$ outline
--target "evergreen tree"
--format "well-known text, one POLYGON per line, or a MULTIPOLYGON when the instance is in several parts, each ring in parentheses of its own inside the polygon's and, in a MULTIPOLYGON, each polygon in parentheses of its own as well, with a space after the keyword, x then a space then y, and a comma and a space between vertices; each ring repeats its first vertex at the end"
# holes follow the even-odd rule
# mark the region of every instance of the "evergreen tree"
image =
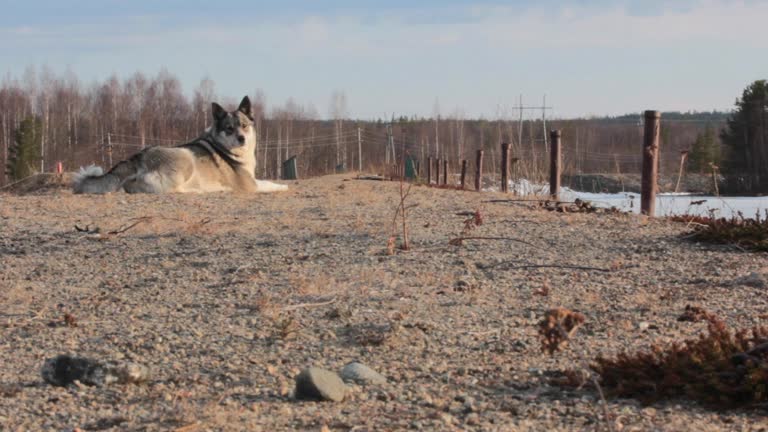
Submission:
POLYGON ((721 136, 726 152, 726 158, 727 162, 723 168, 723 172, 727 178, 727 184, 730 192, 743 193, 768 193, 768 133, 766 112, 768 108, 768 82, 764 80, 758 80, 749 85, 743 92, 742 97, 736 100, 736 108, 721 136))
POLYGON ((720 143, 711 125, 707 125, 704 132, 698 134, 696 140, 693 145, 689 157, 689 168, 691 172, 695 172, 702 173, 711 171, 709 164, 720 165, 721 154, 720 143))
POLYGON ((28 117, 21 122, 19 126, 14 132, 14 142, 10 150, 10 156, 8 161, 7 172, 9 176, 12 180, 19 180, 34 174, 41 158, 40 149, 42 137, 42 123, 40 119, 35 117, 28 117))

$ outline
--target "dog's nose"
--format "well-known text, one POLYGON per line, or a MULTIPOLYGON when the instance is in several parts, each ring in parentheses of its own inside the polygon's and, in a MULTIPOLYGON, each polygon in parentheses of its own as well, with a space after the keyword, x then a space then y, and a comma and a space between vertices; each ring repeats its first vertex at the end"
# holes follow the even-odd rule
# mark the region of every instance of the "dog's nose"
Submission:
POLYGON ((243 136, 238 136, 238 138, 237 138, 240 143, 244 143, 245 141, 245 137, 243 136))

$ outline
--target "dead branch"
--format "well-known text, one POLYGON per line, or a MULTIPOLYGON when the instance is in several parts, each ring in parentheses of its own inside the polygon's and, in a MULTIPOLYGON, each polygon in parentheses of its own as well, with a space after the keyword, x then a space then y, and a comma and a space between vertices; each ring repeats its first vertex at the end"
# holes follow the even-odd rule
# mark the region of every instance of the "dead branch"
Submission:
POLYGON ((509 237, 494 237, 472 236, 460 236, 449 241, 449 244, 456 246, 461 246, 465 240, 506 240, 520 243, 525 244, 532 247, 541 249, 541 248, 529 242, 520 239, 509 237))
POLYGON ((401 200, 400 204, 402 219, 403 241, 401 248, 403 250, 409 250, 409 241, 407 227, 407 208, 405 205, 405 199, 410 192, 412 185, 409 185, 408 190, 404 193, 403 179, 401 176, 400 183, 400 192, 401 200))
POLYGON ((613 271, 611 269, 592 267, 586 266, 564 265, 537 265, 531 264, 529 265, 523 265, 519 266, 507 267, 506 269, 510 270, 517 269, 540 268, 556 268, 560 269, 581 270, 590 271, 609 272, 613 271))
POLYGON ((397 229, 397 217, 402 214, 403 242, 400 247, 401 250, 409 250, 407 227, 407 218, 406 213, 408 208, 417 206, 416 205, 408 206, 405 205, 405 201, 411 192, 412 184, 409 184, 408 188, 404 190, 402 178, 400 184, 400 201, 393 216, 392 227, 390 236, 388 240, 387 249, 387 255, 394 255, 395 242, 397 229))
POLYGON ((310 308, 319 307, 331 304, 335 302, 337 298, 333 298, 327 301, 315 303, 304 303, 293 305, 286 306, 282 308, 282 311, 291 311, 300 309, 305 308, 310 308))
POLYGON ((550 199, 495 199, 493 200, 486 200, 481 203, 509 203, 526 202, 537 203, 554 202, 559 205, 560 204, 576 204, 575 202, 561 201, 554 201, 550 199))
POLYGON ((112 231, 107 232, 108 235, 118 235, 126 232, 142 223, 147 222, 155 218, 151 216, 145 216, 143 217, 135 218, 133 223, 126 225, 124 225, 117 229, 112 231))
MULTIPOLYGON (((90 224, 87 225, 83 228, 77 224, 73 225, 76 231, 90 235, 99 240, 106 240, 112 237, 120 235, 143 223, 155 220, 165 220, 181 222, 188 222, 182 219, 159 216, 144 216, 137 218, 129 219, 132 223, 125 224, 114 230, 108 231, 105 233, 101 233, 101 228, 97 226, 92 228, 90 224)), ((199 228, 211 222, 212 220, 206 217, 197 222, 189 224, 190 227, 199 228)))

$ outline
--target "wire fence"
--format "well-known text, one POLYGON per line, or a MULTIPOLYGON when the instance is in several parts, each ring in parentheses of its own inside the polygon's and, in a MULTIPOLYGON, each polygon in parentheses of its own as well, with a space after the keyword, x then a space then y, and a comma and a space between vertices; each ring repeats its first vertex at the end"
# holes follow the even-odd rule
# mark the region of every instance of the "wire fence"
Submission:
MULTIPOLYGON (((485 176, 496 179, 501 173, 501 142, 488 140, 459 142, 441 137, 445 142, 439 153, 434 137, 393 131, 391 127, 384 126, 349 128, 336 132, 291 134, 283 130, 279 137, 273 129, 268 136, 266 131, 258 140, 256 152, 257 174, 260 178, 279 178, 283 175, 281 164, 288 159, 296 157, 298 176, 304 177, 356 170, 385 174, 390 172, 391 165, 406 157, 415 160, 417 167, 424 167, 428 157, 447 160, 451 178, 457 176, 463 159, 470 165, 468 177, 473 176, 474 154, 481 147, 485 152, 485 176)), ((642 170, 642 138, 639 133, 634 135, 637 151, 629 151, 625 148, 609 151, 593 145, 583 138, 581 142, 565 133, 563 137, 562 163, 565 185, 596 190, 603 188, 602 183, 584 179, 597 174, 616 179, 624 187, 631 187, 642 170)), ((53 172, 60 161, 65 171, 75 171, 81 166, 98 165, 106 168, 148 147, 180 145, 190 140, 182 139, 111 133, 89 137, 91 144, 72 148, 60 147, 49 162, 46 171, 53 172)), ((542 137, 531 136, 522 142, 513 142, 510 147, 511 176, 515 179, 524 179, 535 182, 547 180, 550 148, 542 137)), ((680 150, 662 145, 660 157, 661 178, 693 177, 687 171, 680 150)), ((711 176, 713 172, 703 172, 703 176, 711 176)), ((419 174, 425 176, 423 168, 419 174)))

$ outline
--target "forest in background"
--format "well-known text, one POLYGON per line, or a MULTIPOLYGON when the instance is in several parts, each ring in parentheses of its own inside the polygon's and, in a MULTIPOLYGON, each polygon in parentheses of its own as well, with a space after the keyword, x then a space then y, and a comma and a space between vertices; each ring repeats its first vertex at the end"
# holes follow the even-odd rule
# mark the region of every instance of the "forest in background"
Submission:
MULTIPOLYGON (((548 129, 562 129, 565 174, 594 173, 619 174, 640 173, 643 125, 640 113, 614 117, 574 119, 546 119, 527 112, 521 121, 517 110, 501 112, 494 119, 468 119, 459 114, 440 113, 430 118, 399 116, 387 119, 359 120, 350 118, 345 93, 332 91, 325 117, 313 106, 304 106, 293 99, 268 105, 264 91, 250 91, 256 117, 256 127, 259 139, 257 177, 278 178, 283 161, 296 155, 300 178, 347 170, 385 172, 387 166, 407 154, 422 161, 428 157, 447 159, 454 171, 462 158, 473 163, 476 150, 485 149, 487 171, 499 166, 501 142, 510 142, 517 177, 542 181, 548 174, 548 129)), ((205 78, 187 96, 178 78, 166 70, 150 77, 138 71, 124 80, 114 76, 100 82, 84 84, 72 73, 57 74, 46 68, 29 68, 21 78, 7 76, 0 84, 0 166, 6 167, 0 176, 0 186, 36 172, 54 172, 59 161, 67 171, 92 163, 106 167, 148 146, 177 144, 196 138, 210 123, 210 102, 217 101, 234 106, 239 100, 217 96, 214 82, 205 78)), ((767 164, 762 116, 742 113, 739 103, 736 112, 662 113, 660 172, 676 176, 683 152, 687 152, 685 169, 690 172, 727 173, 729 167, 740 174, 732 179, 733 190, 748 193, 761 191, 768 176, 764 172, 767 164), (743 122, 758 121, 759 130, 748 129, 743 122)), ((765 90, 763 86, 744 93, 739 102, 765 90)))

